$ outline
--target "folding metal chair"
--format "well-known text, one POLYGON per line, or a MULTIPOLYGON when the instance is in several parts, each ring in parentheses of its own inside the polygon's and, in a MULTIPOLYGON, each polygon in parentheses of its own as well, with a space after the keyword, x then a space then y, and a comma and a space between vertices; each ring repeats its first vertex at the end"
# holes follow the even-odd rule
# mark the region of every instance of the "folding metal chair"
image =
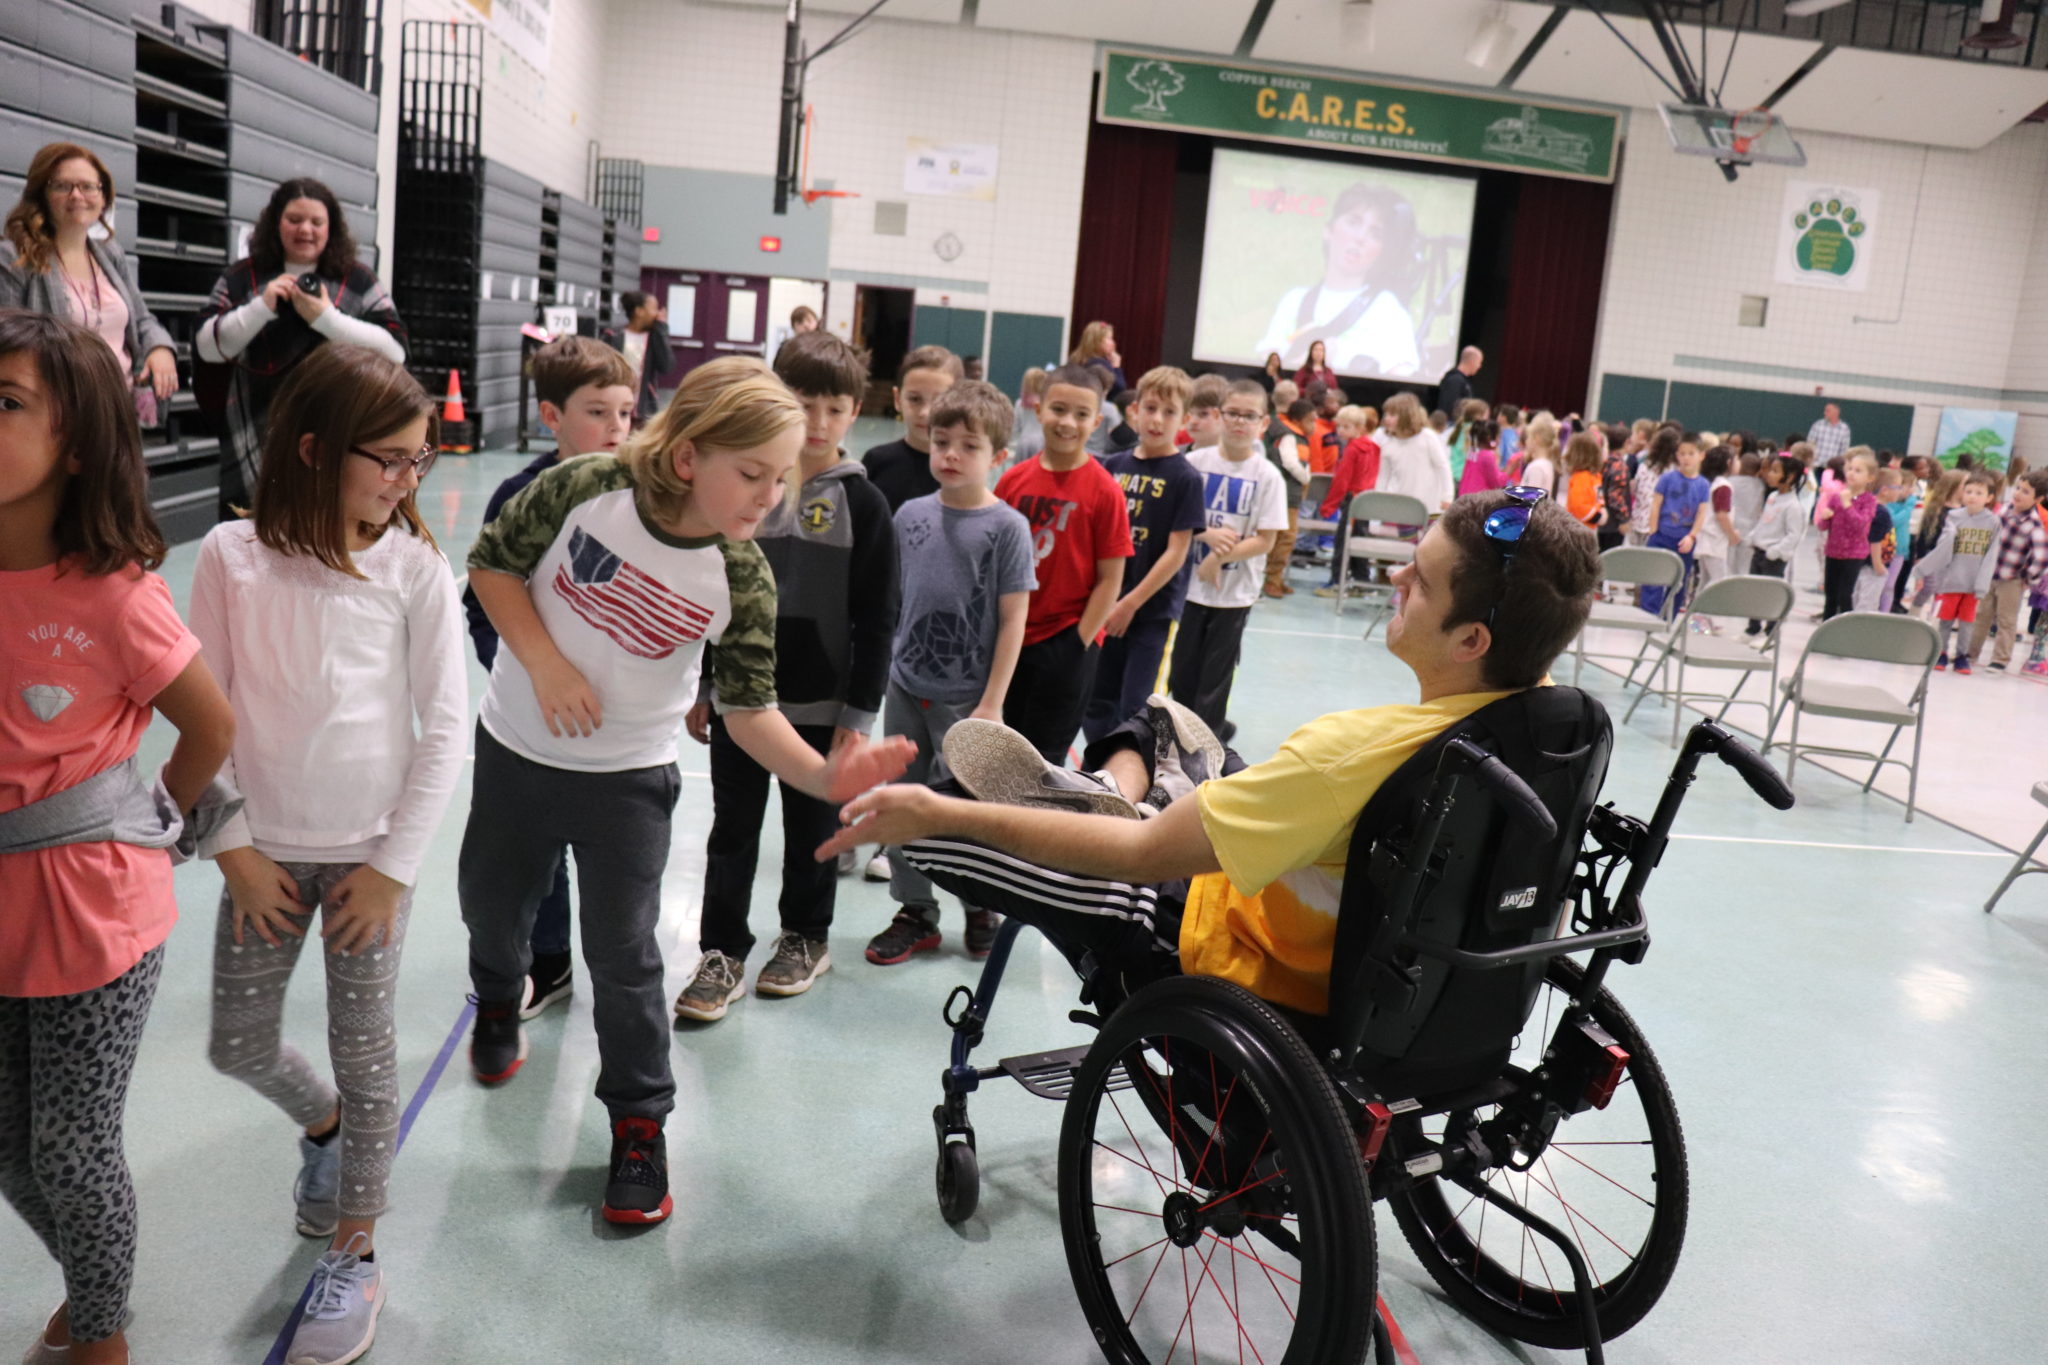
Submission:
POLYGON ((1390 611, 1394 593, 1391 583, 1372 581, 1369 570, 1376 568, 1390 570, 1414 561, 1416 547, 1430 519, 1424 502, 1410 495, 1381 492, 1363 492, 1354 496, 1344 514, 1352 528, 1340 561, 1336 612, 1341 616, 1353 579, 1353 566, 1363 563, 1369 571, 1362 584, 1377 613, 1364 632, 1367 639, 1390 611), (1373 522, 1410 529, 1407 535, 1370 535, 1373 522), (1357 526, 1360 522, 1367 523, 1362 534, 1357 526))
POLYGON ((1885 613, 1851 612, 1823 622, 1809 638, 1794 673, 1779 686, 1783 696, 1765 734, 1764 752, 1768 754, 1779 721, 1789 709, 1793 726, 1787 743, 1786 780, 1792 782, 1799 751, 1873 761, 1872 771, 1862 788, 1868 793, 1885 763, 1909 767, 1909 784, 1905 820, 1913 821, 1926 696, 1932 664, 1939 650, 1939 637, 1933 625, 1916 618, 1885 613), (1798 733, 1802 713, 1891 725, 1891 733, 1882 751, 1845 749, 1799 743, 1798 733), (1903 666, 1918 670, 1914 685, 1906 695, 1873 683, 1838 681, 1808 677, 1808 664, 1817 657, 1903 666), (1914 731, 1912 760, 1889 759, 1893 745, 1907 725, 1914 731))
POLYGON ((1737 671, 1740 675, 1713 718, 1719 722, 1738 700, 1762 706, 1769 719, 1777 697, 1781 642, 1776 628, 1793 608, 1794 592, 1783 579, 1743 575, 1717 580, 1689 599, 1684 615, 1666 635, 1651 638, 1647 643, 1655 650, 1656 663, 1624 717, 1624 725, 1647 695, 1657 694, 1672 705, 1672 746, 1678 743, 1681 716, 1686 698, 1717 698, 1720 693, 1685 690, 1686 668, 1737 671), (1710 619, 1718 617, 1756 619, 1773 627, 1766 650, 1760 653, 1743 642, 1743 636, 1724 637, 1692 630, 1694 618, 1710 619), (1744 699, 1739 696, 1750 675, 1768 671, 1771 683, 1762 698, 1744 699), (1667 688, 1655 686, 1658 678, 1669 674, 1673 684, 1667 688))
POLYGON ((1603 582, 1667 588, 1660 611, 1653 614, 1631 604, 1596 602, 1575 644, 1574 686, 1578 684, 1586 657, 1631 659, 1624 686, 1633 681, 1635 670, 1643 662, 1652 638, 1667 630, 1676 606, 1673 590, 1685 576, 1685 560, 1675 552, 1662 548, 1618 546, 1601 553, 1603 582), (1634 656, 1586 650, 1586 631, 1593 628, 1640 632, 1644 638, 1634 656))
MULTIPOLYGON (((1293 556, 1295 563, 1313 564, 1319 561, 1317 541, 1320 536, 1335 533, 1339 523, 1334 519, 1323 518, 1303 510, 1297 520, 1297 536, 1293 556)), ((1328 495, 1333 475, 1327 473, 1311 475, 1300 506, 1318 511, 1328 495)))
MULTIPOLYGON (((2048 873, 2048 865, 2028 865, 2048 834, 2048 823, 2044 823, 2020 855, 1985 905, 1985 912, 1990 913, 2007 889, 2021 876, 2033 873, 2048 873)), ((2032 789, 2032 799, 2039 804, 2048 806, 2048 780, 2035 783, 2032 789)))

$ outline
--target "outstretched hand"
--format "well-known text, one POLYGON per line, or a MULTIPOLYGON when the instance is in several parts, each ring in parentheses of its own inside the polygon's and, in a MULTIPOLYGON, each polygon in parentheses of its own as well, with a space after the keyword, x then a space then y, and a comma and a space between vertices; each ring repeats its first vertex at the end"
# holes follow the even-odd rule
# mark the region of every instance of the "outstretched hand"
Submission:
POLYGON ((814 852, 817 861, 824 862, 837 858, 841 852, 869 842, 891 847, 938 831, 937 818, 945 800, 923 785, 901 784, 878 787, 861 795, 846 804, 841 811, 842 829, 814 852))
POLYGON ((902 775, 917 752, 915 743, 905 736, 890 736, 872 743, 862 740, 835 746, 825 765, 823 781, 825 801, 836 803, 845 802, 874 787, 902 775))

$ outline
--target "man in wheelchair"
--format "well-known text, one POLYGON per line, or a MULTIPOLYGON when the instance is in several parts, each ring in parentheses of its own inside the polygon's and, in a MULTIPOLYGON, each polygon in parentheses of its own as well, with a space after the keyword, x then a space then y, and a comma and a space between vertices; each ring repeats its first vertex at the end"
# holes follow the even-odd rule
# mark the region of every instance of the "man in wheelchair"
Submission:
POLYGON ((1089 749, 1079 773, 1051 769, 992 722, 957 728, 947 756, 958 781, 980 802, 901 784, 871 791, 845 808, 847 827, 819 856, 859 842, 895 844, 939 886, 1034 925, 1078 963, 1085 955, 1132 987, 1173 970, 1235 982, 1268 1002, 1311 1015, 1326 1013, 1347 855, 1360 814, 1385 780, 1447 728, 1511 694, 1547 683, 1548 667, 1583 626, 1600 569, 1595 539, 1560 507, 1516 489, 1457 500, 1393 577, 1400 596, 1386 631, 1387 648, 1416 675, 1417 700, 1336 713, 1304 724, 1266 762, 1242 767, 1184 707, 1159 703, 1089 749))
POLYGON ((1246 767, 1188 713, 1160 699, 1084 754, 1081 773, 1054 769, 1001 725, 965 721, 949 734, 946 757, 972 801, 915 786, 886 786, 852 801, 821 859, 857 842, 894 844, 939 886, 1038 929, 1078 968, 1096 1037, 1089 1046, 972 1065, 1018 925, 1005 925, 978 988, 948 1000, 955 1049, 934 1121, 940 1209, 954 1223, 972 1216, 980 1186, 967 1094, 1000 1074, 1065 1105, 1058 1164, 1060 1216, 1069 1269, 1097 1345, 1117 1365, 1219 1354, 1304 1365, 1393 1358, 1378 1314, 1373 1200, 1384 1199, 1423 1268, 1468 1317, 1514 1340, 1602 1359, 1601 1343, 1638 1323, 1671 1281, 1689 1203, 1682 1130, 1661 1070, 1634 1022, 1602 984, 1610 963, 1640 961, 1649 939, 1640 897, 1703 754, 1716 753, 1781 810, 1792 798, 1770 767, 1711 720, 1694 725, 1648 824, 1597 804, 1613 739, 1604 709, 1582 691, 1548 685, 1547 669, 1585 622, 1601 565, 1591 533, 1534 489, 1512 488, 1456 500, 1393 578, 1400 594, 1385 640, 1416 677, 1417 700, 1327 715, 1302 726, 1265 762, 1246 767))

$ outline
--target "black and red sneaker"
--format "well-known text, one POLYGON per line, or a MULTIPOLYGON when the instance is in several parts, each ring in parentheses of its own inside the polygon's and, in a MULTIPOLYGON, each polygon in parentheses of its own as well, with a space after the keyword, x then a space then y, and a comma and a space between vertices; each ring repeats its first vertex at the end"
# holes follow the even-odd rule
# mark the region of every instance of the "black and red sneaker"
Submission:
POLYGON ((898 910, 890 925, 871 939, 865 950, 866 959, 874 965, 894 965, 902 963, 917 953, 934 951, 941 945, 941 934, 936 924, 929 922, 914 910, 898 910))
POLYGON ((610 1173, 601 1212, 605 1220, 614 1224, 649 1225, 666 1220, 672 1212, 663 1130, 658 1120, 642 1117, 626 1117, 615 1121, 610 1173))
POLYGON ((527 1054, 527 1039, 520 1021, 521 1002, 518 998, 489 1002, 470 997, 476 1008, 470 1054, 473 1071, 479 1082, 489 1085, 500 1084, 512 1078, 522 1066, 527 1054))

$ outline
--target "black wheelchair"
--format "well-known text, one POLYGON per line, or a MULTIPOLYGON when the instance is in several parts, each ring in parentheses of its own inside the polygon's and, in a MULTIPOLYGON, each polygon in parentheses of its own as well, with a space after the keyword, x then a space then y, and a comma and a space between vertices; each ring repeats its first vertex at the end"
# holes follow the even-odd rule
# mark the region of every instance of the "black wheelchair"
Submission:
POLYGON ((1021 924, 1006 922, 976 988, 957 987, 943 1011, 955 1037, 934 1116, 940 1211, 954 1223, 976 1210, 980 1177, 966 1099, 982 1082, 1009 1075, 1037 1095, 1066 1102, 1056 1175, 1062 1233, 1075 1290, 1104 1357, 1118 1365, 1230 1355, 1274 1365, 1327 1365, 1393 1356, 1378 1312, 1374 1201, 1385 1200, 1413 1252, 1453 1304, 1491 1332, 1601 1362, 1602 1344, 1639 1323, 1671 1281, 1685 1233, 1689 1192, 1682 1129, 1665 1077, 1636 1024, 1603 984, 1611 964, 1640 962, 1650 942, 1641 899, 1702 756, 1718 755, 1773 807, 1790 808, 1794 796, 1769 764, 1711 720, 1693 726, 1648 824, 1598 803, 1613 738, 1599 702, 1573 688, 1516 693, 1454 725, 1394 773, 1359 815, 1341 895, 1328 1016, 1297 1015, 1216 978, 1169 976, 1133 988, 1084 954, 1067 953, 1080 972, 1092 1045, 972 1065, 1021 924))

